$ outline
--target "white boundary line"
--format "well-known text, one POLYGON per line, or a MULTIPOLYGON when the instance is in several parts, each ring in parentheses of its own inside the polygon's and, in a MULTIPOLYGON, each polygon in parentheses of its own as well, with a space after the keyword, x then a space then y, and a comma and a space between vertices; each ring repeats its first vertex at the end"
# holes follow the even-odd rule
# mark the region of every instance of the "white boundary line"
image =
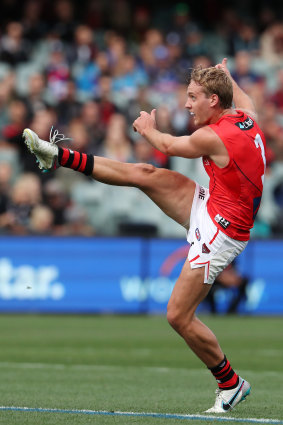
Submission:
POLYGON ((155 418, 169 419, 190 420, 217 421, 215 422, 240 422, 245 423, 266 424, 270 424, 283 425, 283 421, 278 419, 256 418, 245 418, 225 417, 209 415, 191 415, 167 413, 147 412, 133 412, 111 411, 87 410, 79 410, 73 409, 69 410, 65 409, 45 408, 20 407, 14 406, 0 406, 0 411, 26 412, 49 413, 78 414, 104 416, 136 417, 155 418))
MULTIPOLYGON (((119 411, 87 410, 43 408, 12 406, 0 406, 0 411, 12 411, 50 413, 78 414, 114 416, 150 417, 169 419, 192 420, 197 420, 223 422, 236 422, 262 424, 272 424, 283 425, 283 420, 278 419, 258 418, 240 418, 224 416, 203 415, 199 414, 192 415, 169 413, 147 412, 123 412, 119 411)), ((25 369, 49 369, 60 370, 75 369, 79 370, 98 369, 103 369, 107 370, 123 368, 132 366, 100 365, 70 364, 63 364, 28 362, 0 362, 0 368, 8 368, 6 367, 25 369)), ((155 367, 148 367, 146 366, 142 369, 154 370, 158 372, 168 372, 171 370, 183 372, 207 372, 202 369, 194 369, 155 367)), ((283 372, 267 371, 262 371, 261 374, 276 376, 283 375, 283 372)), ((242 371, 251 374, 258 374, 254 371, 248 371, 242 371)))

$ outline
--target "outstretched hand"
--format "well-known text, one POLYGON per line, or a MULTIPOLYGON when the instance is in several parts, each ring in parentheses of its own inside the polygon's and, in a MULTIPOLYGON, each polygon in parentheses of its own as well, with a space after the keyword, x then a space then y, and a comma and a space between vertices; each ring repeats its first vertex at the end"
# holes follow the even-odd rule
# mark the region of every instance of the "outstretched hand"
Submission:
POLYGON ((156 109, 153 109, 150 114, 144 111, 140 111, 140 116, 134 121, 133 126, 134 131, 138 131, 142 136, 146 130, 156 128, 156 109))
POLYGON ((228 71, 227 62, 228 62, 227 58, 223 58, 222 62, 221 63, 216 65, 215 68, 220 69, 222 69, 230 78, 231 76, 229 69, 228 71))

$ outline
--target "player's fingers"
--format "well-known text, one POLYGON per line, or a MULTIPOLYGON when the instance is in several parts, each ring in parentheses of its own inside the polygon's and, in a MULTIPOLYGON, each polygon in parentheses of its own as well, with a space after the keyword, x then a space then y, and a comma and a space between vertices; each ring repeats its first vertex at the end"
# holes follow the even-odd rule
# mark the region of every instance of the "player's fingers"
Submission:
POLYGON ((226 67, 227 67, 227 58, 223 58, 222 63, 223 66, 226 67))
POLYGON ((155 121, 156 117, 156 109, 153 109, 151 112, 151 116, 155 121))

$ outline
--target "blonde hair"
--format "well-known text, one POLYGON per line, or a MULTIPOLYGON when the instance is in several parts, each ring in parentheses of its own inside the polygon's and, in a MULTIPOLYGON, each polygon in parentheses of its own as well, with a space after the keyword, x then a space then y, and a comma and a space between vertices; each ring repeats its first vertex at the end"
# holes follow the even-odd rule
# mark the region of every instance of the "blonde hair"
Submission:
POLYGON ((218 69, 214 67, 205 68, 199 67, 193 68, 190 75, 189 82, 193 81, 198 84, 203 88, 204 93, 208 96, 215 94, 218 96, 220 106, 224 109, 231 108, 233 99, 233 91, 232 82, 230 78, 222 69, 218 69))

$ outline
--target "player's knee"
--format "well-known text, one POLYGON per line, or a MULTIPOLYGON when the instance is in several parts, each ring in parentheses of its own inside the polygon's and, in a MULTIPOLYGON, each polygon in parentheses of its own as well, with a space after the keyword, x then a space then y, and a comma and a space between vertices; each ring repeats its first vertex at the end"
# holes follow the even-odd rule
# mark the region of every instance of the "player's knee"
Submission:
POLYGON ((174 330, 181 334, 182 333, 182 329, 185 325, 184 315, 177 309, 169 305, 168 304, 167 311, 167 320, 168 322, 174 330))
POLYGON ((142 188, 142 187, 146 187, 151 184, 153 178, 155 173, 156 173, 157 169, 156 167, 150 164, 143 163, 139 163, 134 165, 134 179, 135 185, 142 188))
MULTIPOLYGON (((192 335, 194 331, 193 320, 193 315, 190 311, 179 309, 172 303, 171 305, 170 301, 167 307, 167 320, 171 327, 182 336, 188 338, 189 338, 191 333, 192 335)), ((193 334, 192 337, 193 339, 193 334)))

